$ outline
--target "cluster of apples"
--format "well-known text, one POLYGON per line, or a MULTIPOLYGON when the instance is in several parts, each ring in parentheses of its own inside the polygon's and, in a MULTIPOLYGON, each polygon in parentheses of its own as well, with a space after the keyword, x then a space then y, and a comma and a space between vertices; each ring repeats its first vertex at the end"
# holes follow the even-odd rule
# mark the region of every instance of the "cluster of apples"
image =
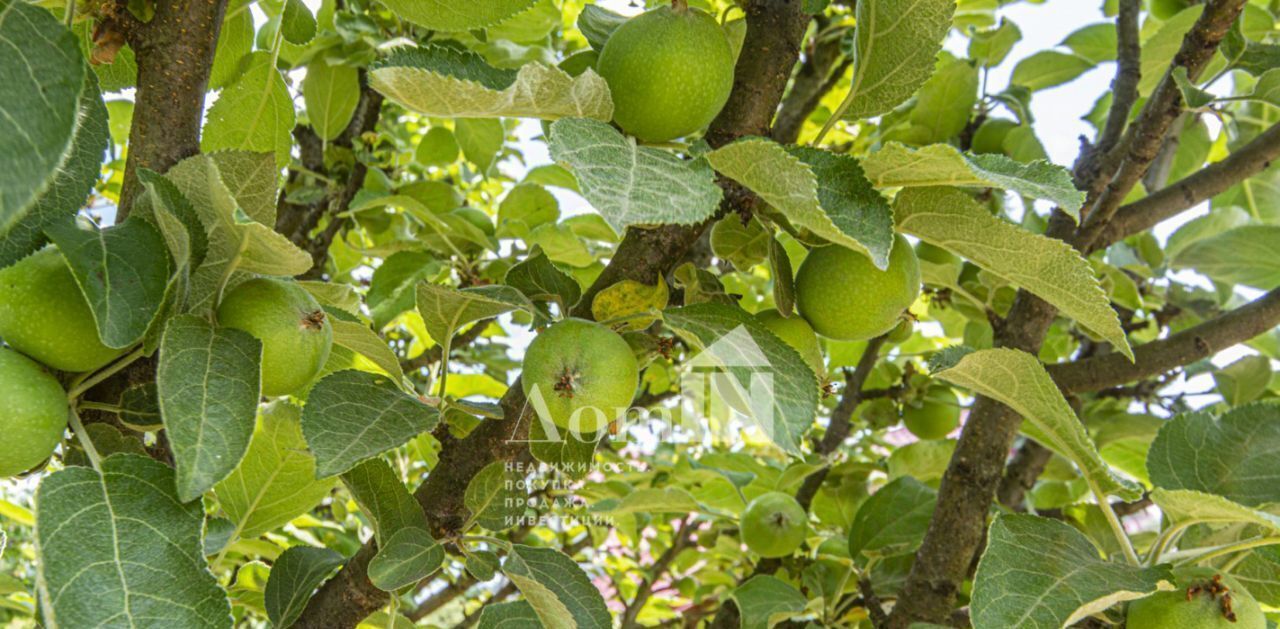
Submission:
MULTIPOLYGON (((130 348, 111 348, 102 342, 94 314, 66 260, 52 245, 0 271, 0 338, 5 346, 0 348, 0 434, 0 478, 27 472, 49 458, 64 437, 73 400, 69 399, 62 382, 73 375, 99 371, 122 356, 130 348)), ((295 281, 270 278, 254 278, 240 284, 227 293, 217 309, 218 325, 245 331, 262 342, 261 381, 263 395, 280 396, 299 392, 314 380, 327 360, 332 346, 332 328, 320 304, 295 281)))

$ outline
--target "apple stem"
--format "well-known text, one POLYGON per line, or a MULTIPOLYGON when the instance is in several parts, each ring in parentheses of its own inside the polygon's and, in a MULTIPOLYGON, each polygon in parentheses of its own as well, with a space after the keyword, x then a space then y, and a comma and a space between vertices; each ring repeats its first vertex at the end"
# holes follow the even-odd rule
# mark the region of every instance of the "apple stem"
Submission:
POLYGON ((688 4, 687 0, 672 0, 671 5, 674 11, 680 12, 684 12, 688 10, 688 4))

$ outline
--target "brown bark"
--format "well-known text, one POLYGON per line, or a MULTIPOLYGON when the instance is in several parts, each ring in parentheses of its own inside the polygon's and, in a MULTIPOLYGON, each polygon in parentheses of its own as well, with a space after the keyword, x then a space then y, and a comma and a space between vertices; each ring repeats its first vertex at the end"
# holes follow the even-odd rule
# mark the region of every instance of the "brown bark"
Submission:
POLYGON ((126 38, 134 51, 138 67, 138 80, 126 168, 120 199, 118 221, 126 218, 138 191, 137 172, 140 167, 163 173, 178 162, 199 152, 201 126, 207 85, 227 0, 157 0, 153 19, 146 23, 131 21, 126 11, 121 11, 126 38))

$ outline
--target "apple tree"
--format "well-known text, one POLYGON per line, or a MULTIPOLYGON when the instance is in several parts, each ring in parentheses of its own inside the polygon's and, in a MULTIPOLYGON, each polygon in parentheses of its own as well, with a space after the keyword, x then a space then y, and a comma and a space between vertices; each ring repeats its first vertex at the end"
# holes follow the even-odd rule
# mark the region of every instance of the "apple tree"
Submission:
POLYGON ((0 0, 0 621, 11 627, 875 627, 1266 627, 1280 618, 1280 204, 1280 4, 1272 0, 1099 0, 1062 42, 1046 41, 1021 16, 1052 20, 1065 2, 986 0, 0 0), (1076 104, 1087 129, 1072 160, 1050 159, 1055 121, 1035 118, 1049 99, 1076 104))

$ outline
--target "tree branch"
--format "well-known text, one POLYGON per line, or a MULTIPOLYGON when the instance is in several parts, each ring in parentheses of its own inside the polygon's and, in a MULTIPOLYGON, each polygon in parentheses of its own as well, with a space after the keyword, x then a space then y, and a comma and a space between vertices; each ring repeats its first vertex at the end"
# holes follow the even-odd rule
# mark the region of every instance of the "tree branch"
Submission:
MULTIPOLYGON (((977 397, 940 485, 937 504, 927 532, 888 624, 893 629, 905 629, 915 622, 945 623, 950 616, 957 595, 982 541, 989 508, 1003 475, 1005 461, 1022 419, 1009 408, 985 396, 977 397)), ((1173 119, 1180 113, 1180 94, 1167 73, 1124 138, 1093 173, 1116 173, 1114 177, 1091 176, 1089 171, 1076 173, 1092 192, 1096 181, 1107 181, 1099 195, 1088 194, 1091 211, 1083 219, 1094 227, 1083 227, 1073 240, 1078 249, 1086 250, 1155 157, 1173 119), (1121 159, 1107 159, 1118 154, 1121 159)), ((1195 77, 1211 57, 1226 31, 1242 10, 1244 0, 1211 0, 1185 39, 1174 61, 1195 77)), ((1056 315, 1056 309, 1028 292, 1020 290, 1004 323, 997 331, 994 345, 1037 353, 1056 315)), ((1051 217, 1046 235, 1057 238, 1069 238, 1072 232, 1070 220, 1060 210, 1051 217)))
POLYGON ((1129 236, 1146 230, 1225 191, 1234 185, 1268 168, 1280 155, 1280 124, 1275 124, 1221 161, 1212 164, 1170 185, 1139 200, 1121 207, 1093 244, 1092 249, 1100 249, 1129 236))
MULTIPOLYGON (((744 4, 748 27, 730 98, 707 132, 706 139, 714 148, 746 135, 768 135, 771 121, 794 65, 807 20, 799 0, 753 0, 744 4)), ((440 539, 454 536, 465 522, 467 513, 461 498, 474 475, 493 461, 510 461, 525 452, 529 425, 524 398, 517 380, 503 397, 504 420, 485 420, 464 439, 447 445, 442 451, 439 462, 414 494, 426 513, 434 534, 440 539)), ((590 317, 590 300, 602 289, 624 278, 651 280, 659 274, 666 274, 697 240, 707 223, 691 226, 665 226, 650 230, 630 229, 600 277, 584 295, 573 315, 590 317)), ((366 577, 368 563, 377 553, 371 540, 310 600, 296 626, 331 629, 350 628, 385 604, 389 596, 374 586, 366 577)), ((725 203, 732 207, 754 197, 744 191, 727 193, 725 203)))
POLYGON ((1156 375, 1211 356, 1222 350, 1267 332, 1280 324, 1280 289, 1274 289, 1261 297, 1241 307, 1160 340, 1147 343, 1134 349, 1135 361, 1131 362, 1117 352, 1081 361, 1051 365, 1046 369, 1062 390, 1075 393, 1094 392, 1156 375))
POLYGON ((125 34, 134 52, 138 68, 135 106, 129 138, 129 148, 117 216, 117 223, 127 217, 138 190, 137 173, 141 167, 162 173, 183 159, 198 153, 206 90, 227 0, 168 0, 154 3, 155 14, 151 21, 126 29, 125 34))
POLYGON ((771 132, 772 138, 779 143, 788 144, 796 142, 805 122, 828 92, 835 86, 851 64, 851 60, 844 57, 841 50, 842 38, 823 33, 829 20, 815 17, 817 28, 804 60, 795 73, 791 87, 781 105, 771 132))
POLYGON ((1146 172, 1157 155, 1172 124, 1181 112, 1182 99, 1180 91, 1172 78, 1172 71, 1178 67, 1186 68, 1189 78, 1195 79, 1212 58, 1219 44, 1243 9, 1245 0, 1209 0, 1198 20, 1185 37, 1173 63, 1148 99, 1137 119, 1117 146, 1102 159, 1102 172, 1111 172, 1115 163, 1115 175, 1109 179, 1099 196, 1082 216, 1082 226, 1075 241, 1079 249, 1087 251, 1132 189, 1146 172))
POLYGON ((1113 98, 1104 129, 1095 149, 1103 155, 1112 150, 1121 137, 1129 119, 1132 108, 1138 97, 1138 86, 1141 77, 1140 66, 1139 14, 1141 8, 1139 0, 1120 0, 1116 22, 1118 71, 1111 85, 1113 98))

